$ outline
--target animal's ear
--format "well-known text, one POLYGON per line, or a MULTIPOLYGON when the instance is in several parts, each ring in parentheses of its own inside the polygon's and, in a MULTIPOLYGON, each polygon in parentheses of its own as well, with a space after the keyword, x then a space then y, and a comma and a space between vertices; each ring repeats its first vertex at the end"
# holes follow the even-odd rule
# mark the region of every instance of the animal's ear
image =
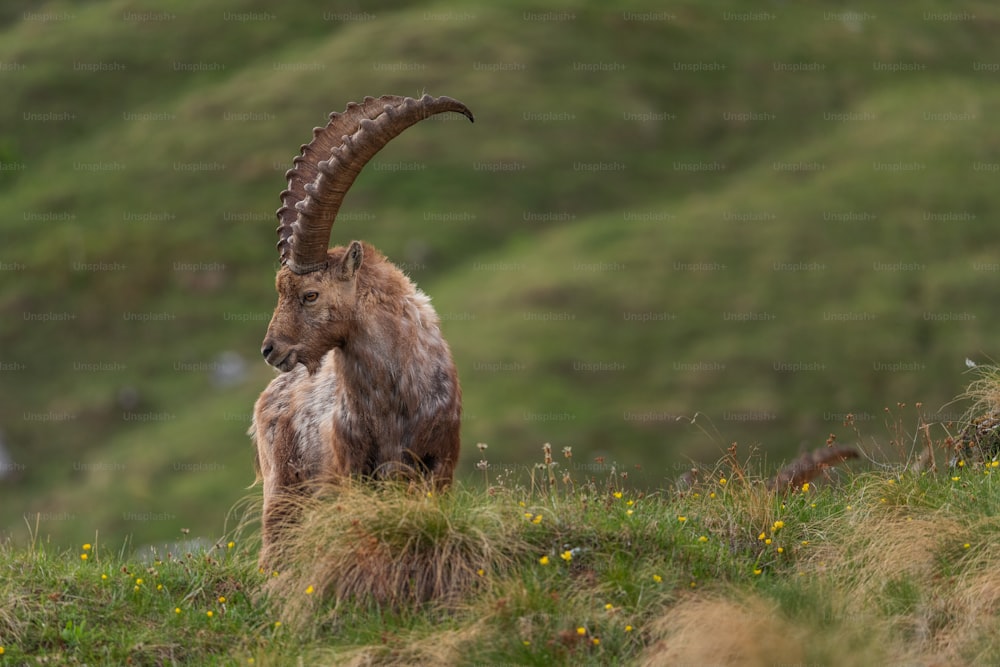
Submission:
POLYGON ((363 260, 363 249, 361 243, 357 241, 352 241, 339 264, 337 275, 339 279, 346 280, 353 278, 355 274, 362 264, 363 260))

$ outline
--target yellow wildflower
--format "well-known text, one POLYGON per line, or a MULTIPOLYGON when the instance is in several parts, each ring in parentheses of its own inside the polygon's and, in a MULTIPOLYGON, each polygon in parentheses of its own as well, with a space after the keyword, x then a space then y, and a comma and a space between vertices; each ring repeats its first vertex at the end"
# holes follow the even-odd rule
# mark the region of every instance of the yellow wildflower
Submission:
POLYGON ((613 493, 614 498, 619 499, 621 499, 623 497, 623 493, 621 491, 617 491, 613 493))
POLYGON ((704 536, 700 536, 698 539, 699 542, 704 543, 708 541, 708 537, 703 535, 704 536))
POLYGON ((624 629, 626 633, 632 632, 633 630, 633 626, 629 625, 626 625, 624 629))
POLYGON ((311 584, 305 590, 305 595, 310 595, 314 593, 314 588, 311 584))
POLYGON ((176 614, 181 614, 182 611, 180 607, 175 607, 174 611, 175 613, 176 614))
POLYGON ((582 636, 587 634, 586 633, 586 628, 581 626, 576 629, 577 634, 582 636))
POLYGON ((678 515, 677 520, 682 523, 687 521, 687 517, 685 516, 679 516, 678 515))
POLYGON ((88 554, 84 553, 81 553, 80 555, 80 559, 84 561, 86 561, 88 558, 88 554))
POLYGON ((723 477, 719 479, 719 484, 722 485, 726 485, 727 483, 727 479, 724 477, 723 477))
POLYGON ((214 616, 214 612, 212 610, 208 610, 206 613, 206 614, 208 618, 212 618, 214 616))
POLYGON ((810 487, 810 483, 809 482, 805 482, 804 484, 803 482, 801 489, 803 493, 808 492, 810 487))
POLYGON ((543 565, 547 565, 549 564, 549 560, 548 556, 542 556, 539 560, 540 564, 543 565))
POLYGON ((568 562, 572 560, 572 555, 571 551, 568 550, 559 555, 564 560, 568 562))
POLYGON ((224 603, 226 602, 226 598, 223 596, 219 596, 218 598, 218 602, 220 603, 224 603))
POLYGON ((662 583, 662 578, 659 574, 654 574, 653 577, 654 582, 658 583, 662 583))
POLYGON ((773 530, 779 530, 785 526, 784 522, 780 520, 773 522, 773 530))
POLYGON ((91 544, 87 543, 82 546, 83 551, 87 551, 91 550, 92 546, 91 544))

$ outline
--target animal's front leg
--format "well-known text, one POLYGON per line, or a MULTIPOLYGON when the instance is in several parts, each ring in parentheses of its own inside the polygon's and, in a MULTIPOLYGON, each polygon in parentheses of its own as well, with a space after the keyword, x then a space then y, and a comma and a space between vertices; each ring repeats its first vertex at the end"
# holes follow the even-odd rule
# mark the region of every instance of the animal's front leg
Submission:
POLYGON ((262 543, 258 563, 266 571, 279 568, 283 560, 281 553, 287 544, 287 532, 298 521, 301 508, 300 502, 303 492, 301 486, 283 485, 273 478, 264 480, 264 496, 262 512, 262 543))

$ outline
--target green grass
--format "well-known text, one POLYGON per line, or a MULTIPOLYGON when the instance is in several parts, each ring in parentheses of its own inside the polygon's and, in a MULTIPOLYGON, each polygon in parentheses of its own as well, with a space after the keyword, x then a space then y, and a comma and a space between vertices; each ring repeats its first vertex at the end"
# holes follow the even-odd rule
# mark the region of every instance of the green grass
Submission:
POLYGON ((0 546, 0 664, 21 664, 35 657, 63 664, 490 664, 563 665, 702 663, 762 665, 783 661, 856 665, 905 661, 971 664, 994 661, 1000 651, 996 636, 997 515, 1000 499, 996 468, 970 463, 958 471, 914 472, 899 468, 842 474, 840 484, 818 480, 785 496, 764 490, 755 461, 740 461, 736 451, 713 468, 702 469, 701 483, 682 493, 669 490, 648 494, 633 488, 619 476, 556 476, 553 485, 545 467, 490 478, 489 491, 461 485, 442 496, 407 487, 350 485, 306 508, 307 517, 287 544, 288 567, 279 572, 258 571, 253 516, 208 548, 169 547, 137 552, 96 540, 65 551, 35 536, 30 547, 0 546), (438 585, 429 598, 418 594, 420 580, 438 585))
POLYGON ((965 358, 991 358, 998 286, 992 222, 1000 212, 996 159, 996 6, 924 0, 847 15, 841 3, 783 4, 762 20, 725 20, 747 10, 738 2, 674 2, 664 20, 632 21, 649 3, 528 2, 496 7, 458 0, 365 3, 365 20, 331 20, 312 2, 162 2, 144 19, 128 0, 58 1, 0 9, 0 221, 0 426, 15 474, 0 481, 0 664, 250 664, 662 664, 666 663, 969 664, 998 662, 996 522, 1000 507, 994 467, 944 468, 963 425, 997 408, 997 369, 980 367, 963 401, 965 358), (359 487, 312 506, 294 563, 276 576, 257 571, 254 522, 235 529, 229 513, 253 479, 246 429, 253 400, 271 376, 256 354, 273 304, 274 210, 292 154, 327 113, 367 94, 426 92, 458 97, 475 111, 477 124, 430 121, 394 141, 360 177, 334 230, 334 243, 364 237, 402 265, 434 300, 463 378, 465 417, 458 487, 441 498, 359 487), (860 447, 871 463, 803 493, 775 497, 758 482, 798 450, 831 438, 860 447), (232 350, 248 360, 248 373, 236 386, 214 384, 211 370, 232 350), (561 464, 554 474, 530 467, 547 441, 561 464), (672 483, 694 465, 702 485, 680 496, 672 483), (226 19, 248 11, 275 15, 265 20, 226 19), (724 64, 699 74, 674 64, 724 64), (394 163, 422 163, 427 169, 399 173, 394 163), (733 441, 739 452, 706 469, 733 441), (481 472, 475 443, 489 444, 481 472), (915 62, 917 72, 877 68, 915 62), (975 19, 935 20, 957 10, 975 19), (263 121, 226 120, 245 112, 263 121))
MULTIPOLYGON (((131 2, 46 3, 72 20, 0 20, 0 63, 24 65, 0 71, 6 103, 0 111, 0 162, 25 166, 0 172, 0 219, 6 221, 0 263, 0 426, 19 474, 0 483, 0 529, 21 539, 24 516, 86 516, 109 538, 156 544, 185 526, 198 535, 218 534, 224 513, 252 480, 246 428, 253 399, 271 377, 256 353, 273 305, 273 213, 290 158, 326 113, 366 94, 449 94, 470 104, 477 123, 430 122, 399 138, 361 175, 334 230, 334 243, 364 237, 405 268, 433 298, 459 366, 465 401, 464 443, 488 442, 496 462, 517 467, 544 442, 573 447, 582 463, 601 457, 631 471, 637 487, 660 489, 693 461, 712 461, 733 440, 760 447, 775 463, 824 440, 851 411, 866 429, 880 425, 883 407, 922 401, 930 418, 947 425, 963 412, 947 405, 963 386, 964 357, 990 357, 997 284, 990 223, 1000 209, 994 173, 973 166, 995 163, 992 73, 971 66, 1000 60, 986 25, 998 12, 986 2, 965 5, 976 21, 931 21, 923 15, 952 7, 930 0, 889 9, 855 26, 824 14, 844 12, 839 3, 782 7, 771 21, 725 21, 723 13, 745 11, 740 3, 676 3, 665 21, 627 21, 625 13, 649 10, 643 3, 482 6, 473 2, 367 3, 373 20, 329 21, 310 3, 286 3, 273 21, 226 21, 226 12, 269 12, 261 2, 160 3, 166 20, 130 20, 131 2), (252 370, 238 386, 214 386, 209 370, 226 351, 239 352, 252 370), (924 63, 920 72, 879 72, 871 63, 924 63), (123 522, 131 511, 173 514, 170 521, 123 522), (77 117, 66 121, 28 121, 23 114, 67 112, 77 117), (819 63, 819 73, 776 70, 774 63, 819 63), (694 73, 673 63, 724 63, 725 70, 694 73), (926 170, 896 173, 873 164, 921 163, 926 170), (475 164, 524 164, 518 172, 491 172, 475 164), (745 112, 774 114, 766 122, 726 119, 745 112), (87 63, 121 63, 119 71, 86 72, 87 63), (719 163, 725 170, 691 171, 675 164, 719 163), (197 173, 175 167, 197 162, 225 167, 197 173), (240 111, 260 114, 264 122, 226 121, 240 111), (427 169, 403 173, 385 167, 414 161, 427 169), (589 71, 580 64, 622 64, 616 72, 589 71), (570 20, 534 20, 540 11, 571 14, 570 20), (577 165, 624 164, 624 170, 594 171, 577 165), (74 319, 42 322, 28 317, 52 313, 74 319), (745 313, 767 313, 773 320, 739 321, 745 313), (175 65, 221 65, 194 73, 175 65), (970 120, 927 120, 951 112, 970 120), (647 112, 670 120, 629 120, 647 112), (103 263, 115 270, 74 269, 103 263)), ((64 546, 88 537, 79 522, 55 520, 42 530, 64 546)), ((474 478, 475 452, 460 460, 460 474, 474 478)))

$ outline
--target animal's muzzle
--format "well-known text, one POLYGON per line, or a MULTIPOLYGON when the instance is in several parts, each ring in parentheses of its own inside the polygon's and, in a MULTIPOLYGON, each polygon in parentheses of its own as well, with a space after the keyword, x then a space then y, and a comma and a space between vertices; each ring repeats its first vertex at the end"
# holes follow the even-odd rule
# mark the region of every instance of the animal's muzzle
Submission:
POLYGON ((286 372, 292 369, 298 361, 298 355, 294 346, 276 346, 274 342, 270 339, 266 339, 262 345, 261 352, 267 363, 273 367, 283 372, 286 372))

